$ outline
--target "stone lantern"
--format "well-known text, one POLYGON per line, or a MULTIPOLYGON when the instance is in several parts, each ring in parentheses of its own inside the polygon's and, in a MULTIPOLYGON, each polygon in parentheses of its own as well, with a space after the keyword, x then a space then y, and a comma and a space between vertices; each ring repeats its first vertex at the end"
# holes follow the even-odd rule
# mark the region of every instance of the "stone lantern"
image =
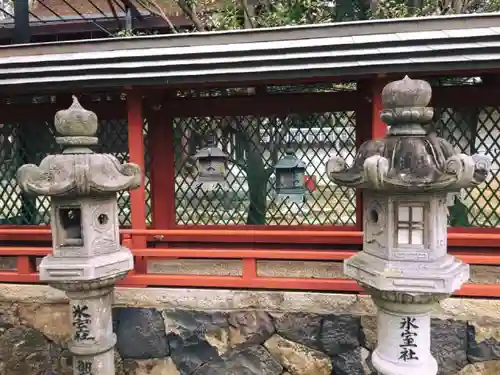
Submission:
POLYGON ((428 82, 406 78, 386 85, 382 92, 383 110, 380 118, 391 127, 384 139, 371 140, 362 144, 352 166, 348 167, 342 158, 331 158, 327 167, 330 178, 338 185, 362 189, 363 195, 363 250, 344 262, 344 271, 346 275, 358 281, 371 296, 378 309, 378 345, 372 356, 373 366, 383 375, 436 375, 438 366, 430 351, 430 313, 437 303, 459 288, 469 277, 469 266, 447 253, 447 194, 477 185, 486 179, 492 162, 487 157, 478 155, 470 156, 456 152, 449 143, 432 132, 428 132, 422 128, 433 120, 433 109, 428 107, 431 97, 431 88, 428 82))
POLYGON ((48 282, 52 287, 65 291, 70 300, 72 323, 72 339, 69 344, 69 349, 74 356, 73 365, 75 374, 115 375, 113 348, 117 340, 112 331, 112 319, 111 315, 114 284, 133 268, 133 257, 130 250, 120 245, 117 198, 117 192, 137 188, 142 180, 139 166, 130 163, 122 164, 112 155, 94 153, 89 147, 97 144, 98 140, 95 136, 98 126, 98 119, 94 113, 84 110, 75 97, 70 108, 58 112, 55 117, 55 127, 60 136, 55 139, 63 149, 62 153, 45 157, 38 166, 30 164, 22 166, 17 173, 18 183, 26 193, 51 197, 51 222, 53 245, 53 253, 43 258, 39 268, 41 281, 48 282))
POLYGON ((279 199, 290 202, 303 203, 306 191, 305 184, 305 176, 306 164, 295 156, 295 154, 292 149, 287 149, 284 157, 278 161, 275 166, 276 182, 276 194, 279 199))
POLYGON ((198 175, 196 180, 196 184, 209 190, 220 184, 225 184, 226 180, 226 167, 228 159, 228 155, 218 148, 216 146, 212 137, 211 137, 207 146, 199 151, 194 157, 197 161, 198 167, 198 175))

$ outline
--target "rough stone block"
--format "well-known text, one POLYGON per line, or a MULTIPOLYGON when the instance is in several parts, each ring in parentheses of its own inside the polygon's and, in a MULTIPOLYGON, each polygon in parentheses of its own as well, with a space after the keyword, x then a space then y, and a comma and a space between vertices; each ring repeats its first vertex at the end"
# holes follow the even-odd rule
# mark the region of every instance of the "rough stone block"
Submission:
POLYGON ((332 356, 355 349, 360 346, 361 326, 361 322, 359 317, 347 315, 329 315, 324 318, 321 330, 320 339, 322 345, 326 353, 332 356))
POLYGON ((229 325, 226 314, 219 312, 210 313, 193 311, 180 310, 178 311, 163 311, 162 313, 167 334, 173 334, 183 339, 189 338, 195 335, 199 340, 208 342, 212 346, 216 348, 220 355, 228 351, 230 347, 229 338, 230 334, 229 325))
POLYGON ((174 333, 170 333, 168 337, 171 350, 171 357, 181 375, 191 375, 195 371, 206 363, 220 359, 217 349, 206 341, 196 334, 186 337, 182 337, 174 333))
POLYGON ((447 320, 432 319, 431 324, 431 352, 437 361, 439 370, 437 375, 450 375, 458 373, 467 363, 467 322, 447 320))
POLYGON ((236 312, 230 313, 228 319, 230 326, 230 344, 233 346, 243 343, 262 344, 275 332, 275 329, 271 317, 267 313, 259 311, 248 311, 244 312, 236 312))
POLYGON ((159 311, 152 308, 120 308, 115 312, 117 341, 116 348, 123 359, 142 359, 163 358, 168 356, 169 352, 168 342, 163 319, 159 311))
POLYGON ((40 331, 49 339, 58 343, 63 343, 68 341, 71 337, 71 330, 70 307, 66 304, 49 305, 35 304, 20 304, 18 312, 19 316, 23 323, 40 331))
POLYGON ((227 329, 229 325, 226 314, 219 312, 207 313, 209 312, 196 311, 180 310, 172 311, 164 310, 162 313, 167 334, 172 333, 179 335, 181 337, 188 337, 192 335, 196 335, 203 337, 208 332, 223 328, 227 329))
POLYGON ((332 364, 330 358, 325 354, 306 346, 286 339, 277 334, 275 334, 264 344, 274 358, 287 370, 294 375, 309 375, 313 374, 318 375, 331 375, 332 371, 332 364))
POLYGON ((269 352, 261 346, 257 345, 249 346, 243 349, 231 351, 225 358, 205 365, 199 368, 193 375, 218 375, 222 374, 227 375, 278 375, 282 374, 283 369, 279 363, 273 359, 269 352))
POLYGON ((376 375, 376 372, 371 363, 370 359, 371 353, 367 349, 360 347, 340 354, 332 358, 333 374, 338 375, 376 375))
POLYGON ((176 367, 171 358, 167 358, 163 359, 134 360, 126 360, 124 363, 124 373, 127 375, 178 375, 180 374, 176 367))
POLYGON ((42 374, 45 372, 53 370, 50 353, 50 344, 41 332, 37 331, 36 329, 19 326, 7 330, 0 338, 0 358, 2 373, 10 375, 29 375, 42 374))
POLYGON ((241 349, 230 352, 226 359, 227 363, 232 364, 240 363, 244 367, 253 371, 252 375, 272 375, 279 374, 283 371, 282 367, 263 346, 257 345, 253 345, 241 349))
POLYGON ((500 374, 500 359, 495 361, 489 361, 478 363, 469 364, 462 369, 457 375, 495 375, 500 374))
POLYGON ((314 314, 298 313, 285 313, 274 322, 277 333, 286 339, 317 349, 321 349, 321 345, 319 340, 320 336, 322 320, 322 316, 314 314))
POLYGON ((361 345, 365 347, 366 349, 370 350, 374 350, 376 346, 377 342, 377 320, 376 316, 370 316, 366 315, 360 317, 361 328, 362 332, 361 337, 362 338, 361 345))
POLYGON ((499 320, 494 322, 470 322, 467 326, 467 342, 468 346, 467 351, 467 358, 471 363, 485 361, 500 360, 500 324, 499 320))

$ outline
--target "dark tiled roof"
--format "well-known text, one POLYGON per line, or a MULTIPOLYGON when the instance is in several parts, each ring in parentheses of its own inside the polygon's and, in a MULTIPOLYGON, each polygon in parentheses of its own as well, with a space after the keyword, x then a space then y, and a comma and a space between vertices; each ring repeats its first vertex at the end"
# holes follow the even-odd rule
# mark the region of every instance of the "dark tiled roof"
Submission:
POLYGON ((204 33, 189 33, 129 38, 119 38, 0 47, 0 92, 14 88, 32 89, 49 84, 54 88, 89 87, 106 87, 136 84, 198 84, 208 82, 233 82, 320 77, 370 75, 386 73, 439 72, 453 73, 453 71, 498 69, 500 65, 500 14, 488 14, 394 20, 356 22, 305 26, 204 33))

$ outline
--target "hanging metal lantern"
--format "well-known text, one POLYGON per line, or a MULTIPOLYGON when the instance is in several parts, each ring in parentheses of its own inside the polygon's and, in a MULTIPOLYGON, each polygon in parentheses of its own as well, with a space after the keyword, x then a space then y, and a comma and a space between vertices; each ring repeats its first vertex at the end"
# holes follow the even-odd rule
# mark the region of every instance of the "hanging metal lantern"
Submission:
POLYGON ((215 142, 211 139, 206 147, 202 149, 195 155, 195 159, 197 160, 198 174, 196 181, 197 185, 201 185, 206 188, 211 189, 218 185, 226 183, 226 168, 228 159, 228 155, 215 146, 215 142))
POLYGON ((292 149, 287 149, 286 154, 283 158, 279 160, 275 167, 276 179, 276 193, 278 198, 282 200, 286 200, 291 202, 302 203, 305 201, 306 188, 305 187, 305 176, 306 164, 295 156, 295 154, 292 149))

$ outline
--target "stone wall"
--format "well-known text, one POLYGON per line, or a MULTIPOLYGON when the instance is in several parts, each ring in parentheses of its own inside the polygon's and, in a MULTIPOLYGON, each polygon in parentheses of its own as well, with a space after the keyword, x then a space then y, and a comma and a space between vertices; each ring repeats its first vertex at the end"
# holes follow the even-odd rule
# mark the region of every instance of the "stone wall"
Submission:
MULTIPOLYGON (((113 311, 115 331, 118 339, 116 357, 118 374, 145 375, 349 375, 375 374, 370 361, 370 354, 376 339, 374 309, 369 297, 361 296, 314 293, 151 289, 117 289, 116 306, 113 311)), ((72 374, 70 352, 65 348, 70 332, 70 317, 66 300, 61 293, 45 286, 1 285, 0 290, 0 375, 56 375, 72 374)), ((440 365, 440 375, 500 375, 500 300, 488 300, 448 299, 436 313, 432 323, 432 350, 440 365)))

